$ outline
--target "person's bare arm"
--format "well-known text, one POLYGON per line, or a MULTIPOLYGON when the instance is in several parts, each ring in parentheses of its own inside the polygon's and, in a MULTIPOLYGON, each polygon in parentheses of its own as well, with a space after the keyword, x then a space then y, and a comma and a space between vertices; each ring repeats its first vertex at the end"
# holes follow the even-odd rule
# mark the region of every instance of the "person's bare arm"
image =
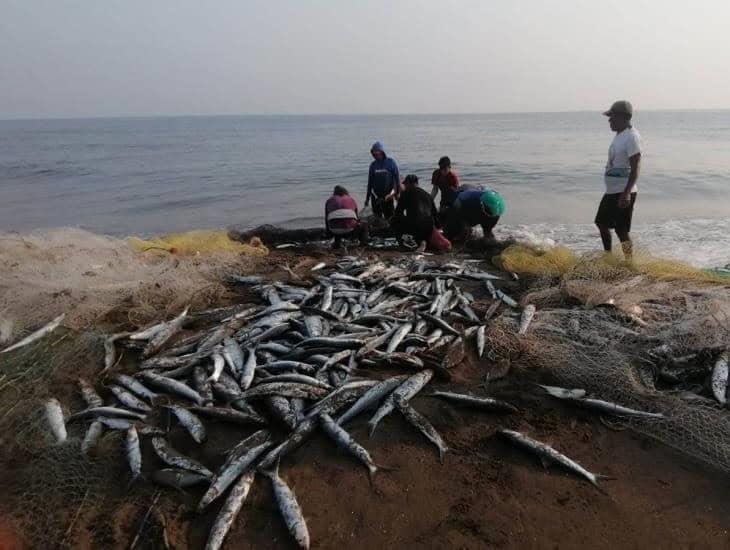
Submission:
POLYGON ((641 153, 637 153, 629 158, 630 166, 631 169, 627 184, 619 199, 619 207, 624 208, 628 207, 630 203, 630 192, 639 177, 641 153))

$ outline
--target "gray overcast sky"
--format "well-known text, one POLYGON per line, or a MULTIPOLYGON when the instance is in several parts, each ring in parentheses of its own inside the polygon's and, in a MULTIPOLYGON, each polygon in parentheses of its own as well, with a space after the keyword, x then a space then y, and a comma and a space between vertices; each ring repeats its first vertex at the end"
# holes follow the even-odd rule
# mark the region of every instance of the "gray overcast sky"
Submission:
POLYGON ((179 0, 0 0, 0 118, 142 115, 280 113, 430 113, 587 110, 603 109, 613 98, 629 98, 640 108, 730 108, 730 1, 726 0, 569 0, 553 1, 525 0, 224 0, 199 1, 179 0))

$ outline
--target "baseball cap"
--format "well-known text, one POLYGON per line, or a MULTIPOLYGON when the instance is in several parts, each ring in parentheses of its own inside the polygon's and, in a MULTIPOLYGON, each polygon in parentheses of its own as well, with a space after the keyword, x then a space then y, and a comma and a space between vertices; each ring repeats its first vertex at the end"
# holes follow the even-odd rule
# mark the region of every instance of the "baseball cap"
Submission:
POLYGON ((621 114, 631 116, 633 113, 633 109, 632 105, 629 101, 625 100, 620 100, 613 103, 609 109, 602 114, 605 116, 609 116, 613 114, 621 114))

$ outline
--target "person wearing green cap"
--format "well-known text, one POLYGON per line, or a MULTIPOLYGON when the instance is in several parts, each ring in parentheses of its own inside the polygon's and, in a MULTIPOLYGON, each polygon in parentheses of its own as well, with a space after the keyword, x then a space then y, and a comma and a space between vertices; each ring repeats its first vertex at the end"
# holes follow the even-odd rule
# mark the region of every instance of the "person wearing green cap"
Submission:
POLYGON ((477 225, 482 227, 484 237, 491 240, 495 239, 493 229, 506 210, 506 206, 503 196, 496 191, 489 189, 465 189, 460 191, 448 213, 444 231, 445 236, 450 240, 465 240, 470 236, 471 228, 477 225))
POLYGON ((632 245, 630 237, 630 231, 634 206, 637 194, 637 182, 639 174, 642 147, 640 134, 632 125, 633 108, 630 102, 623 100, 615 102, 608 111, 603 113, 608 119, 610 127, 616 134, 609 148, 608 159, 604 175, 605 192, 601 200, 595 219, 602 241, 604 250, 608 252, 612 250, 612 240, 611 229, 615 231, 621 243, 626 259, 632 256, 632 245))

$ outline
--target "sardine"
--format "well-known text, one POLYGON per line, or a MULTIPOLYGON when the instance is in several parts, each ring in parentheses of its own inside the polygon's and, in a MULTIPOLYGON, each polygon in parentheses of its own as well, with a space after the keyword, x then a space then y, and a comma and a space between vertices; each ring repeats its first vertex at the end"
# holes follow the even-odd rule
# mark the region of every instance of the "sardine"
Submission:
POLYGON ((83 378, 79 378, 78 382, 82 398, 88 407, 99 407, 103 406, 103 401, 102 399, 91 384, 83 378))
POLYGON ((152 445, 155 452, 162 461, 171 466, 185 469, 205 476, 209 478, 213 478, 213 473, 200 463, 193 459, 184 455, 172 447, 162 437, 152 437, 152 445))
POLYGON ((93 451, 97 444, 99 439, 102 435, 104 426, 102 422, 97 420, 90 424, 86 432, 83 440, 81 444, 81 450, 83 454, 88 455, 93 451))
POLYGON ((278 476, 278 463, 274 470, 265 470, 261 472, 270 478, 275 497, 279 510, 287 528, 301 549, 309 549, 310 543, 309 532, 300 507, 293 492, 283 480, 278 476))
POLYGON ((291 382, 275 382, 273 383, 264 383, 250 388, 243 393, 242 397, 246 399, 264 396, 277 395, 284 397, 290 397, 316 400, 327 394, 327 390, 320 387, 316 387, 311 385, 291 382))
POLYGON ((235 521, 241 508, 247 497, 254 480, 255 472, 244 473, 233 486, 223 505, 217 515, 210 532, 205 548, 205 550, 219 550, 223 543, 228 532, 235 521))
POLYGON ((523 448, 539 456, 541 459, 560 464, 587 480, 597 487, 599 479, 611 479, 607 476, 592 473, 573 460, 559 452, 553 448, 539 441, 533 439, 519 432, 505 429, 499 429, 498 433, 514 444, 523 448))
POLYGON ((134 478, 138 477, 141 473, 142 460, 139 437, 135 426, 131 426, 126 433, 125 444, 127 461, 134 478))
POLYGON ((150 357, 160 351, 175 334, 180 331, 186 319, 190 306, 187 306, 182 313, 171 321, 151 339, 145 348, 142 355, 146 358, 150 357))
POLYGON ((54 398, 49 398, 45 404, 45 416, 51 433, 58 444, 64 443, 67 439, 67 432, 62 408, 60 402, 54 398))
POLYGON ((725 405, 727 404, 727 393, 728 381, 730 369, 730 365, 728 352, 725 352, 718 358, 713 367, 711 378, 711 388, 714 396, 720 404, 725 405))
POLYGON ((225 360, 222 355, 216 353, 212 355, 213 363, 213 370, 212 374, 208 378, 208 382, 217 382, 225 366, 225 360))
POLYGON ((480 358, 483 356, 486 344, 486 325, 480 325, 476 332, 476 336, 478 357, 480 358))
POLYGON ((348 432, 335 423, 331 416, 326 413, 320 413, 319 418, 323 430, 337 445, 346 450, 364 464, 368 470, 369 476, 372 479, 377 470, 377 468, 367 450, 356 442, 348 432))
POLYGON ((433 376, 433 370, 427 369, 417 373, 410 377, 394 390, 386 399, 368 423, 369 431, 371 437, 380 421, 394 410, 396 397, 402 397, 406 403, 413 397, 430 381, 433 376))
POLYGON ((535 314, 536 310, 535 306, 533 304, 529 304, 524 307, 521 316, 520 323, 518 331, 518 335, 525 335, 532 320, 535 314))
POLYGON ((199 418, 193 413, 184 407, 173 405, 167 407, 177 418, 180 423, 188 432, 196 443, 201 444, 206 438, 206 428, 199 418))
POLYGON ((362 412, 376 405, 386 396, 407 379, 407 375, 399 375, 379 382, 366 391, 349 409, 338 418, 337 424, 342 425, 362 412))
POLYGON ((403 415, 406 420, 415 427, 438 448, 439 454, 439 460, 443 465, 444 455, 449 449, 447 445, 443 440, 436 430, 424 416, 419 413, 412 407, 408 403, 402 396, 394 396, 394 403, 395 405, 403 415))
POLYGON ((65 314, 61 314, 50 322, 44 326, 12 345, 0 351, 0 353, 7 353, 23 347, 53 332, 61 323, 65 317, 65 314))
POLYGON ((194 473, 188 470, 175 468, 166 468, 154 471, 150 476, 150 479, 157 484, 180 490, 204 483, 210 480, 209 476, 205 476, 200 474, 194 473))
POLYGON ((110 378, 118 384, 124 387, 132 393, 143 399, 153 400, 158 397, 158 394, 150 390, 134 378, 125 374, 115 373, 110 378))
POLYGON ((196 414, 232 423, 244 425, 257 424, 265 424, 265 420, 259 415, 230 408, 216 407, 212 406, 202 407, 191 406, 190 410, 196 414))
POLYGON ((120 408, 107 406, 100 407, 91 407, 69 416, 68 421, 71 422, 76 420, 88 418, 105 417, 139 420, 143 420, 146 418, 143 414, 120 408))
POLYGON ((120 403, 126 407, 142 412, 147 413, 152 411, 152 408, 133 394, 116 385, 110 385, 109 389, 120 403))
POLYGON ((225 491, 235 479, 249 470, 258 458, 271 444, 269 442, 265 442, 252 448, 246 453, 223 465, 217 475, 213 478, 210 486, 201 499, 197 507, 198 512, 202 511, 225 491))
POLYGON ((487 397, 481 397, 450 392, 437 391, 431 394, 431 396, 445 399, 457 403, 473 407, 496 411, 509 412, 517 412, 519 409, 507 402, 487 397))
POLYGON ((204 404, 204 399, 200 394, 185 384, 181 382, 152 373, 148 371, 144 371, 137 374, 149 384, 157 388, 192 401, 199 405, 204 404))

